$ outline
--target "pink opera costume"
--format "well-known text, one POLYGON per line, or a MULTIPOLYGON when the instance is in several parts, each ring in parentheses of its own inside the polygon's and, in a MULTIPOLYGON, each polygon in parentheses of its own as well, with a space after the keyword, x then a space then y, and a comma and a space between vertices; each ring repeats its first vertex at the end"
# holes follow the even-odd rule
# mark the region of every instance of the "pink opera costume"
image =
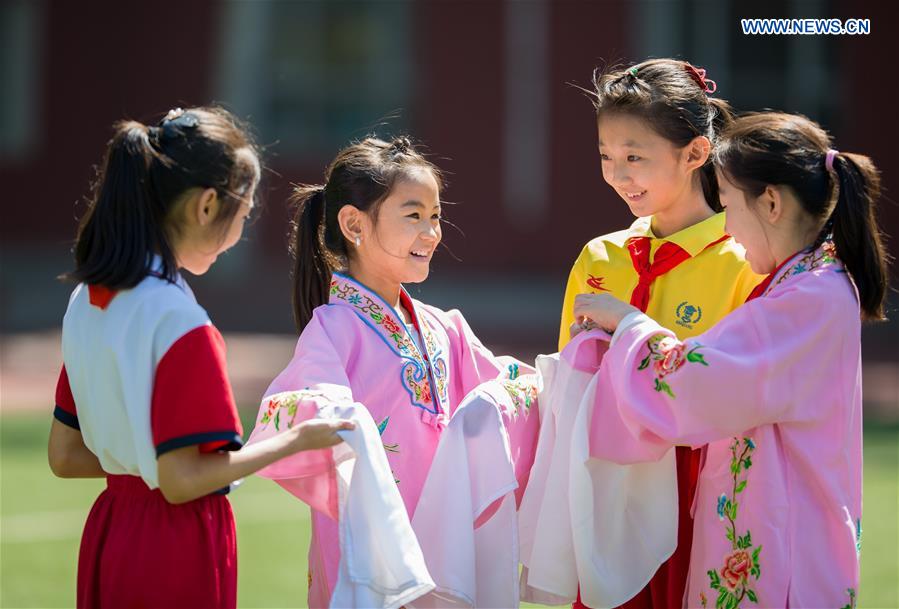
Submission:
POLYGON ((635 313, 624 319, 603 359, 590 430, 590 452, 594 457, 626 463, 653 461, 667 454, 675 445, 706 446, 694 507, 695 528, 685 605, 691 607, 855 607, 859 577, 862 483, 862 414, 859 304, 856 291, 829 241, 816 250, 801 252, 777 271, 764 294, 737 309, 704 334, 683 341, 645 315, 635 313))
MULTIPOLYGON (((478 340, 459 311, 444 311, 415 301, 403 290, 400 303, 410 312, 414 322, 407 326, 391 307, 370 289, 348 276, 334 272, 328 304, 318 308, 299 338, 293 359, 267 390, 249 443, 271 436, 288 427, 313 417, 351 416, 360 420, 370 416, 378 430, 390 472, 406 510, 402 514, 383 505, 384 523, 406 537, 408 520, 413 518, 430 466, 448 420, 468 392, 487 380, 517 376, 518 364, 508 358, 497 358, 478 340), (275 395, 290 392, 289 399, 275 395)), ((299 453, 259 471, 312 507, 312 537, 309 552, 309 607, 327 607, 342 571, 341 550, 348 540, 338 523, 340 514, 348 513, 347 477, 340 472, 341 464, 352 456, 346 446, 299 453)), ((348 574, 355 585, 378 591, 384 582, 370 573, 384 557, 375 552, 364 559, 352 558, 360 572, 348 574)), ((434 585, 424 576, 398 584, 380 606, 397 606, 399 600, 409 601, 434 585)), ((516 434, 512 451, 524 453, 515 472, 527 474, 538 427, 537 416, 527 428, 516 434)), ((382 526, 366 515, 366 522, 345 523, 358 528, 382 526)), ((398 544, 380 548, 380 553, 403 551, 398 544)), ((413 539, 403 538, 415 555, 413 539)), ((415 565, 408 564, 409 573, 421 573, 415 565)))

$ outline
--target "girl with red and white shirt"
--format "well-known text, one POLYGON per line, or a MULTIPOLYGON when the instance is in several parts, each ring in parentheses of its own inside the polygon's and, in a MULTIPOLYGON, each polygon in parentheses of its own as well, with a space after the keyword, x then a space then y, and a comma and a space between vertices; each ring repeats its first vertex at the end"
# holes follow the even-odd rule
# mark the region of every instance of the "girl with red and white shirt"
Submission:
POLYGON ((179 273, 182 268, 198 276, 207 271, 219 255, 237 243, 253 205, 260 169, 257 153, 245 128, 230 113, 218 108, 173 109, 156 127, 129 120, 117 123, 75 244, 75 269, 69 277, 79 282, 70 299, 62 330, 63 365, 56 390, 56 404, 48 451, 51 470, 62 478, 107 477, 107 486, 92 508, 83 533, 78 566, 77 607, 236 607, 236 539, 233 515, 226 494, 232 482, 297 451, 331 446, 341 441, 336 431, 353 428, 351 422, 311 420, 241 451, 242 430, 226 371, 224 341, 179 273))

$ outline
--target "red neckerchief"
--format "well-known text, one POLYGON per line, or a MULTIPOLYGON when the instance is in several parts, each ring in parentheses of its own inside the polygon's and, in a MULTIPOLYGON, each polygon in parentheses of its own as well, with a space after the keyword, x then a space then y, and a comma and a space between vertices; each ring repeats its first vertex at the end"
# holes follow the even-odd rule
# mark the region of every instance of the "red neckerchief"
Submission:
MULTIPOLYGON (((658 249, 651 264, 650 262, 651 237, 644 237, 629 238, 627 246, 633 265, 639 277, 637 285, 631 295, 630 303, 645 313, 648 307, 650 295, 650 288, 655 279, 671 270, 692 256, 677 244, 665 241, 658 249)), ((706 245, 703 251, 729 238, 728 234, 706 245)))

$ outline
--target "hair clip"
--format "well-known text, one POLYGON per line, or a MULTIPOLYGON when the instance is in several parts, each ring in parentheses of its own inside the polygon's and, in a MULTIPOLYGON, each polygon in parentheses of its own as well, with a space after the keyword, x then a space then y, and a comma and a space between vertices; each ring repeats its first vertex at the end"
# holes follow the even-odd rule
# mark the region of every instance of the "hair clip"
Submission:
POLYGON ((714 93, 717 89, 717 85, 715 81, 706 78, 706 70, 702 68, 697 68, 685 61, 685 69, 691 77, 702 89, 702 90, 708 94, 714 93))
POLYGON ((195 129, 199 124, 199 120, 195 113, 183 110, 179 107, 169 111, 166 116, 160 123, 163 139, 171 139, 183 135, 186 129, 195 129))
POLYGON ((640 69, 636 66, 634 66, 627 70, 630 75, 635 78, 637 77, 638 69, 640 69))

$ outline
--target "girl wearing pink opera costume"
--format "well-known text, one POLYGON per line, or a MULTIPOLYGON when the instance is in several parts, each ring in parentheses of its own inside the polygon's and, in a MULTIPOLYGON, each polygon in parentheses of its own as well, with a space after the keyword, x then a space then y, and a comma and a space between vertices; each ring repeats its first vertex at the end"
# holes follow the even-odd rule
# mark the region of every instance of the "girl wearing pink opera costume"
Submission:
POLYGON ((868 157, 833 150, 826 132, 805 117, 775 113, 743 116, 725 131, 716 159, 728 232, 745 247, 754 271, 769 275, 750 300, 706 332, 683 341, 632 306, 607 295, 578 295, 574 315, 615 332, 603 362, 608 383, 599 389, 591 429, 591 456, 614 461, 650 461, 681 444, 706 447, 694 508, 695 526, 685 605, 691 607, 855 607, 858 588, 862 498, 862 416, 860 338, 861 319, 881 320, 887 283, 886 260, 873 208, 880 191, 878 173, 868 157))
MULTIPOLYGON (((326 170, 325 185, 298 187, 296 195, 299 205, 293 242, 296 264, 294 276, 294 308, 300 335, 293 359, 271 384, 262 403, 250 443, 278 434, 278 430, 342 403, 364 408, 378 426, 391 472, 410 520, 414 513, 443 430, 465 395, 484 381, 518 376, 518 366, 498 359, 482 345, 458 310, 444 311, 412 299, 402 285, 426 280, 432 257, 441 240, 440 172, 401 137, 390 142, 369 138, 344 148, 326 170)), ((328 606, 338 578, 341 548, 338 522, 340 486, 335 482, 335 459, 333 451, 316 451, 299 458, 289 457, 261 471, 312 507, 312 541, 309 551, 309 607, 328 606)), ((538 417, 533 416, 531 425, 510 431, 512 446, 534 447, 538 417)), ((533 388, 510 381, 507 388, 520 399, 522 413, 530 406, 533 388)), ((528 456, 516 461, 517 473, 527 476, 528 456)))

